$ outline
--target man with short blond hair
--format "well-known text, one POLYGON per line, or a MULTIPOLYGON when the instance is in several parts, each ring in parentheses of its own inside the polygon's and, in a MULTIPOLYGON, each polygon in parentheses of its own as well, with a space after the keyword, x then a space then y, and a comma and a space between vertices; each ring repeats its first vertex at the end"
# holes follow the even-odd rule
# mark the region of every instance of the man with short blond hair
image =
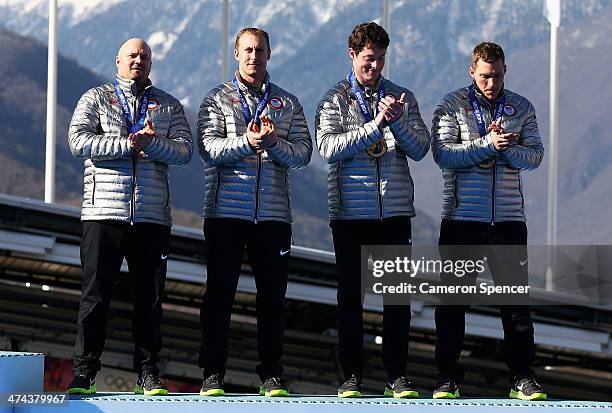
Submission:
POLYGON ((285 314, 285 298, 291 243, 291 213, 288 169, 304 168, 310 161, 312 149, 311 139, 301 105, 296 97, 271 82, 266 68, 271 52, 268 33, 258 28, 244 28, 236 36, 234 55, 239 65, 234 78, 212 89, 201 102, 198 120, 198 143, 205 170, 204 225, 207 273, 206 288, 201 309, 202 345, 198 364, 205 370, 200 394, 204 396, 223 395, 228 351, 228 334, 231 315, 245 248, 255 278, 257 295, 258 354, 260 362, 256 369, 261 382, 259 393, 268 397, 289 395, 281 380, 282 370, 281 361, 285 314))
POLYGON ((119 274, 123 259, 127 260, 134 296, 133 322, 134 354, 134 368, 138 373, 135 394, 160 395, 169 393, 160 379, 157 365, 162 344, 161 328, 162 308, 171 222, 170 194, 168 180, 168 166, 184 166, 190 161, 192 154, 191 134, 181 103, 169 94, 153 86, 149 78, 152 62, 151 50, 143 39, 130 39, 122 45, 116 57, 117 74, 114 82, 90 89, 80 99, 74 112, 69 131, 69 148, 77 158, 85 160, 84 197, 82 208, 83 231, 81 245, 83 284, 79 311, 74 359, 74 379, 68 387, 69 394, 92 394, 96 392, 95 377, 99 369, 105 338, 106 320, 112 295, 113 280, 119 274))
MULTIPOLYGON (((521 171, 536 169, 540 164, 544 151, 540 137, 534 107, 528 100, 504 87, 506 67, 503 49, 497 44, 485 42, 474 47, 469 71, 472 81, 471 85, 449 93, 443 97, 435 110, 432 129, 432 153, 444 177, 442 218, 439 242, 442 251, 448 251, 452 259, 462 259, 454 245, 514 245, 526 255, 527 231, 521 171)), ((528 306, 500 306, 506 348, 506 362, 511 371, 511 386, 510 397, 528 400, 541 400, 547 397, 539 384, 535 381, 531 367, 535 355, 533 325, 528 306)), ((438 305, 435 315, 437 337, 436 360, 439 371, 438 382, 433 394, 433 398, 459 398, 459 385, 465 373, 458 363, 465 331, 465 312, 470 306, 438 305)), ((528 281, 527 267, 516 261, 504 266, 493 255, 487 261, 494 279, 501 278, 500 271, 511 271, 514 284, 526 285, 528 281)), ((454 275, 442 273, 442 280, 449 283, 460 282, 454 275)), ((461 282, 476 282, 475 278, 464 277, 461 282)))

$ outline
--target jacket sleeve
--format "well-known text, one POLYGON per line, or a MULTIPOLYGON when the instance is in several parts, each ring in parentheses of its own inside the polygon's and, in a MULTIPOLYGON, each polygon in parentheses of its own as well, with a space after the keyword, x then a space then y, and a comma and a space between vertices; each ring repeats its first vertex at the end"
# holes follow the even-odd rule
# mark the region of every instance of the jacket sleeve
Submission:
POLYGON ((215 98, 219 89, 215 87, 208 95, 204 97, 199 109, 197 131, 199 153, 204 162, 219 165, 233 164, 247 156, 254 154, 248 142, 246 134, 238 136, 228 136, 226 128, 225 117, 221 109, 220 104, 215 98))
POLYGON ((192 139, 190 128, 185 116, 183 107, 180 102, 176 101, 172 103, 172 112, 167 137, 155 136, 148 145, 144 149, 145 153, 155 161, 176 166, 184 166, 188 164, 192 157, 193 148, 192 139))
POLYGON ((455 111, 448 100, 443 99, 435 109, 434 114, 431 136, 432 140, 432 151, 435 162, 443 169, 457 169, 464 168, 476 165, 491 158, 499 152, 495 149, 492 140, 492 136, 488 134, 482 137, 464 142, 460 140, 461 132, 455 111))
POLYGON ((273 147, 266 149, 266 151, 272 158, 288 167, 297 169, 305 167, 310 161, 312 153, 312 140, 310 134, 301 104, 296 99, 293 109, 293 114, 286 139, 279 136, 277 142, 273 147))
POLYGON ((318 105, 315 121, 317 146, 322 157, 330 164, 353 157, 360 152, 364 151, 383 136, 382 132, 373 120, 356 129, 347 132, 343 132, 342 127, 342 120, 339 105, 335 100, 339 99, 336 91, 330 91, 321 100, 318 105))
POLYGON ((536 169, 540 164, 544 154, 544 150, 539 133, 535 111, 533 104, 529 103, 526 119, 521 131, 518 144, 507 149, 500 153, 502 157, 510 167, 522 170, 529 170, 536 169))
POLYGON ((430 146, 430 137, 429 132, 421 116, 416 99, 411 92, 408 96, 408 101, 404 106, 404 113, 399 119, 389 124, 390 129, 398 145, 400 150, 413 160, 418 161, 422 159, 428 151, 430 146))
POLYGON ((130 157, 133 153, 127 136, 112 134, 101 131, 99 112, 100 97, 99 92, 95 89, 91 89, 84 94, 80 99, 73 114, 69 129, 69 145, 71 153, 79 159, 108 160, 120 159, 130 157))

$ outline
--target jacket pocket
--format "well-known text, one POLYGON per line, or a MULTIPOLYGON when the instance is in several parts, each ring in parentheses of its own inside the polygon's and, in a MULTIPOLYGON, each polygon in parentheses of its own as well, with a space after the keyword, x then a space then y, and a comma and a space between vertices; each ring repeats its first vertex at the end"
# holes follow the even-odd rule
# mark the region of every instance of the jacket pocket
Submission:
POLYGON ((166 202, 165 206, 166 210, 168 210, 170 205, 170 186, 168 177, 166 175, 166 202))
POLYGON ((95 169, 92 175, 93 181, 91 197, 91 204, 92 206, 95 205, 95 198, 96 184, 96 180, 95 169))
POLYGON ((453 177, 453 190, 454 204, 454 208, 455 210, 458 209, 459 203, 458 197, 457 180, 457 176, 456 173, 453 177))
POLYGON ((525 204, 523 190, 522 185, 522 181, 520 173, 518 173, 519 192, 521 197, 521 212, 523 212, 524 214, 525 204))
POLYGON ((214 200, 214 204, 215 208, 216 208, 218 200, 219 191, 221 184, 221 171, 218 170, 217 173, 217 179, 215 191, 214 200))
POLYGON ((339 205, 342 209, 343 205, 342 197, 341 182, 341 177, 342 161, 339 161, 338 166, 336 181, 337 188, 338 194, 339 205))
POLYGON ((288 213, 291 214, 291 207, 290 190, 290 186, 288 175, 288 173, 285 173, 285 184, 284 189, 285 187, 285 193, 287 201, 287 203, 288 213))

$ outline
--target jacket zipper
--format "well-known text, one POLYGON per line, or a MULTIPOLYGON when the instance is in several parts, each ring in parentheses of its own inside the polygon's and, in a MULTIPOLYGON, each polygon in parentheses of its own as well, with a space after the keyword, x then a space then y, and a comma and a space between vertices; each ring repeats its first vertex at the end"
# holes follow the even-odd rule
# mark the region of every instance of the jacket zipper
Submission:
MULTIPOLYGON (((493 226, 495 223, 495 188, 496 180, 497 162, 495 162, 491 168, 492 174, 492 179, 491 196, 492 194, 491 203, 491 225, 493 226)), ((494 110, 494 106, 487 103, 489 109, 490 121, 491 121, 495 115, 494 110)))
POLYGON ((376 158, 377 180, 377 193, 379 209, 379 218, 381 222, 383 219, 383 209, 382 201, 381 180, 381 173, 380 168, 381 170, 380 162, 380 158, 376 158))
MULTIPOLYGON (((131 194, 130 217, 130 225, 134 225, 135 211, 135 192, 136 170, 136 160, 137 154, 134 152, 132 155, 132 166, 131 189, 131 194)), ((134 102, 132 110, 132 123, 136 122, 138 98, 136 95, 134 102)))
POLYGON ((257 153, 257 165, 258 163, 257 170, 256 183, 255 214, 255 218, 254 223, 257 224, 258 213, 259 205, 259 195, 260 185, 261 163, 261 153, 257 153))
POLYGON ((135 152, 132 156, 132 166, 131 189, 131 194, 130 217, 130 224, 134 226, 135 204, 135 187, 136 171, 135 173, 136 165, 136 156, 135 152))
MULTIPOLYGON (((383 211, 381 181, 381 171, 380 158, 375 158, 376 164, 377 191, 377 195, 379 214, 379 220, 382 221, 383 219, 383 211)), ((370 97, 370 106, 375 117, 378 113, 378 107, 374 100, 372 100, 377 98, 370 97)), ((382 131, 382 139, 385 139, 384 131, 382 131)))

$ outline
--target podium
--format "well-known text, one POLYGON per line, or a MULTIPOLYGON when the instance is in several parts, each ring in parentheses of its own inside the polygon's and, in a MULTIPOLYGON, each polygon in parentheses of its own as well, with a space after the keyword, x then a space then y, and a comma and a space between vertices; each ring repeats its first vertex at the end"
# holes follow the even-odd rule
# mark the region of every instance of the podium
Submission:
MULTIPOLYGON (((612 410, 612 403, 599 402, 555 400, 533 402, 507 399, 480 399, 436 400, 428 398, 398 400, 381 396, 367 396, 360 399, 341 399, 333 395, 293 395, 282 398, 271 398, 250 394, 231 394, 221 397, 203 397, 196 394, 172 394, 168 396, 147 397, 126 393, 99 393, 91 396, 72 396, 63 406, 56 406, 37 404, 21 404, 10 406, 4 401, 0 408, 0 413, 131 413, 143 411, 149 413, 200 413, 204 411, 212 413, 242 412, 247 413, 302 413, 309 412, 334 413, 347 412, 380 413, 406 412, 415 413, 462 413, 499 411, 499 413, 533 413, 557 411, 571 413, 601 413, 612 410)), ((41 393, 43 389, 44 367, 44 358, 42 354, 26 353, 0 352, 0 394, 5 395, 12 393, 41 393)))

